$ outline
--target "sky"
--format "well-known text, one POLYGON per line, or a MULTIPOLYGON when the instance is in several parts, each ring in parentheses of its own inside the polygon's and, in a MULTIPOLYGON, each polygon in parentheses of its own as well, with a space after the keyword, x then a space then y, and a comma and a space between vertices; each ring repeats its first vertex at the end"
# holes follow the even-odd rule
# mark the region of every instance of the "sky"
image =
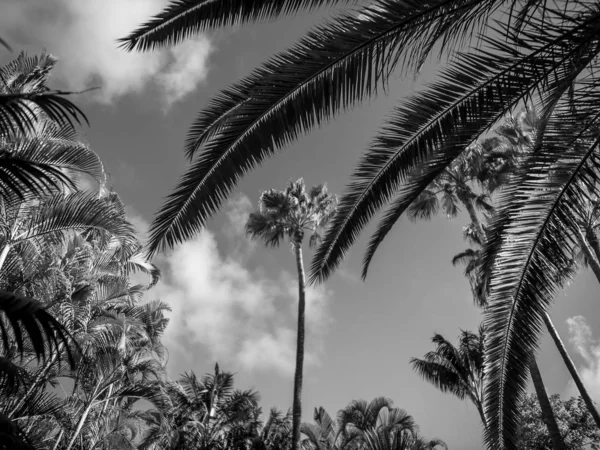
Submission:
MULTIPOLYGON (((0 21, 1 36, 17 51, 39 52, 45 48, 59 60, 51 85, 77 91, 93 87, 100 88, 74 98, 92 123, 82 133, 102 159, 141 236, 187 166, 182 149, 188 127, 195 116, 219 90, 242 77, 276 51, 282 51, 327 15, 326 11, 199 36, 176 47, 144 54, 124 53, 115 42, 164 6, 167 0, 3 0, 0 21)), ((268 250, 244 237, 243 225, 263 189, 283 189, 288 181, 304 176, 307 186, 327 182, 330 191, 341 194, 356 163, 392 106, 420 87, 421 81, 393 78, 388 94, 367 102, 303 138, 244 178, 219 214, 200 235, 155 259, 165 275, 157 287, 147 294, 148 301, 159 297, 173 308, 165 339, 169 352, 168 371, 173 378, 186 371, 211 372, 217 360, 222 370, 236 373, 236 387, 259 389, 265 411, 274 406, 285 410, 291 406, 295 343, 296 274, 293 255, 288 246, 268 250)), ((401 219, 377 254, 366 282, 360 281, 360 264, 372 225, 363 234, 336 275, 326 284, 307 291, 307 347, 303 401, 304 420, 311 420, 313 408, 323 406, 332 415, 352 400, 387 396, 414 417, 425 436, 443 438, 451 449, 473 450, 482 448, 478 415, 471 405, 437 391, 411 371, 409 360, 433 349, 430 339, 435 331, 454 341, 461 329, 475 330, 481 318, 461 269, 451 265, 451 257, 466 247, 461 230, 468 220, 462 215, 450 222, 443 217, 416 224, 401 219)), ((600 402, 600 324, 596 283, 591 272, 584 272, 558 296, 550 314, 593 397, 600 402)), ((576 394, 566 370, 548 336, 544 337, 538 360, 548 392, 568 396, 576 394)), ((8 62, 16 54, 0 53, 0 63, 8 62)), ((435 73, 424 71, 422 78, 431 79, 435 73)))

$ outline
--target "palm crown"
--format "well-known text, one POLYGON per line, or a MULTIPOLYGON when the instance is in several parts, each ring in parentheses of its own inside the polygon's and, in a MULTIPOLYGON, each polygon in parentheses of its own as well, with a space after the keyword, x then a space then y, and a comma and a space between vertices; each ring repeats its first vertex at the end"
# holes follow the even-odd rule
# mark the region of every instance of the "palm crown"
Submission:
POLYGON ((283 239, 287 237, 292 245, 301 245, 306 232, 310 234, 309 245, 313 248, 322 238, 322 233, 336 210, 337 196, 329 194, 325 185, 314 186, 307 193, 303 179, 298 179, 297 181, 291 182, 284 191, 280 191, 272 189, 262 193, 259 200, 259 210, 250 214, 246 227, 247 232, 251 237, 260 239, 270 246, 278 246, 283 239))

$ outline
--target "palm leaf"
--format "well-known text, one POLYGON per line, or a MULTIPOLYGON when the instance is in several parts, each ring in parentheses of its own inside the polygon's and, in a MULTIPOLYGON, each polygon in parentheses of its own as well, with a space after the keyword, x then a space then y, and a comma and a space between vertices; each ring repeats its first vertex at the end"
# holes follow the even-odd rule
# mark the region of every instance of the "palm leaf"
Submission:
POLYGON ((37 117, 34 107, 39 108, 51 120, 57 123, 62 127, 74 128, 75 124, 88 123, 87 119, 83 112, 64 96, 75 94, 75 92, 57 91, 48 91, 41 93, 12 93, 8 94, 0 93, 0 134, 5 136, 16 133, 23 133, 35 129, 37 117))
MULTIPOLYGON (((553 74, 552 86, 568 86, 593 57, 593 22, 597 20, 596 13, 590 13, 579 20, 577 26, 567 29, 537 23, 538 33, 531 29, 525 41, 516 36, 509 37, 519 45, 518 50, 503 41, 484 38, 489 47, 478 54, 460 54, 453 65, 441 75, 440 80, 423 93, 405 101, 393 113, 391 119, 355 171, 353 179, 340 203, 337 214, 313 259, 310 282, 322 282, 330 276, 373 215, 396 194, 396 198, 385 214, 369 243, 363 266, 363 278, 367 273, 369 265, 378 247, 400 217, 421 192, 472 143, 521 101, 541 92, 543 87, 548 86, 547 80, 538 76, 540 72, 553 74), (584 57, 579 57, 576 51, 584 53, 584 57)), ((545 89, 550 94, 556 94, 555 90, 545 89)), ((506 29, 501 35, 511 35, 506 29)))
POLYGON ((428 382, 444 393, 448 392, 462 400, 466 398, 467 392, 458 373, 448 366, 447 362, 439 358, 434 358, 430 357, 423 360, 415 358, 411 358, 410 363, 416 373, 428 382))
POLYGON ((172 0, 163 11, 141 26, 125 38, 120 39, 121 46, 129 51, 136 50, 145 51, 179 43, 184 40, 198 34, 215 28, 271 19, 285 15, 291 15, 302 10, 310 10, 321 7, 330 6, 340 3, 354 3, 356 0, 255 0, 251 1, 239 0, 172 0))
MULTIPOLYGON (((527 174, 511 186, 501 200, 504 214, 508 214, 510 219, 503 227, 503 241, 495 259, 495 267, 491 273, 485 324, 488 331, 486 350, 488 361, 486 393, 486 413, 490 426, 486 434, 487 442, 498 442, 508 448, 515 444, 516 431, 519 425, 517 414, 507 412, 516 411, 526 392, 528 377, 527 365, 532 351, 536 350, 543 325, 543 315, 557 292, 567 282, 573 247, 577 246, 571 236, 584 213, 579 206, 586 195, 581 185, 590 185, 596 178, 595 171, 585 170, 588 164, 593 163, 597 171, 598 163, 600 138, 565 156, 565 136, 558 126, 555 135, 547 133, 542 149, 526 166, 527 174), (556 173, 548 175, 548 164, 559 157, 561 161, 555 166, 556 173), (521 214, 515 215, 507 201, 521 208, 521 214)), ((564 116, 559 119, 563 123, 567 120, 564 116)))
POLYGON ((5 318, 0 317, 0 336, 6 349, 10 347, 9 340, 14 340, 20 353, 24 352, 24 341, 26 337, 31 343, 37 358, 44 358, 50 355, 54 350, 59 351, 59 345, 64 343, 67 350, 69 359, 72 363, 72 357, 68 344, 70 340, 68 333, 62 325, 46 311, 38 301, 19 295, 0 290, 0 310, 5 318))
POLYGON ((75 185, 71 179, 61 171, 60 167, 56 167, 55 165, 31 160, 25 155, 0 151, 0 191, 1 195, 8 199, 15 198, 22 201, 36 197, 40 197, 52 191, 58 190, 64 186, 75 189, 75 185))
POLYGON ((156 217, 151 228, 150 247, 151 254, 189 238, 201 229, 244 174, 307 131, 377 92, 378 87, 384 86, 393 69, 415 52, 421 55, 440 39, 449 45, 455 36, 464 35, 477 20, 489 14, 495 2, 491 0, 482 1, 447 0, 424 4, 414 0, 402 2, 382 0, 364 9, 359 14, 343 14, 333 22, 315 29, 288 52, 276 56, 236 85, 222 92, 199 117, 192 126, 186 146, 186 152, 190 158, 202 150, 156 217))
POLYGON ((97 194, 84 192, 77 192, 65 195, 56 195, 46 199, 33 210, 29 229, 18 237, 15 242, 41 237, 45 235, 75 230, 97 230, 118 236, 134 234, 134 228, 125 218, 121 211, 105 198, 98 198, 97 194))

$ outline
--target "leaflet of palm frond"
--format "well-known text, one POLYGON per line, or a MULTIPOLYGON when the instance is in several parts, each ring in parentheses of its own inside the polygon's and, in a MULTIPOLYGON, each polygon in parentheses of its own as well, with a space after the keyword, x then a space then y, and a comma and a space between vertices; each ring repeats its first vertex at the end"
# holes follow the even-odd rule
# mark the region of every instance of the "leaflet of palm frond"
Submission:
POLYGON ((18 350, 22 353, 25 339, 29 339, 37 357, 44 359, 58 349, 60 343, 65 343, 69 358, 72 362, 72 355, 69 349, 70 336, 67 330, 53 317, 46 311, 38 301, 22 296, 4 291, 0 291, 0 310, 9 323, 10 327, 0 320, 0 332, 5 348, 9 347, 8 340, 10 336, 16 343, 18 350))
POLYGON ((86 116, 77 106, 65 97, 76 92, 56 91, 47 91, 42 93, 12 93, 8 94, 0 93, 0 134, 5 136, 14 133, 24 133, 35 128, 36 121, 36 112, 33 107, 38 108, 51 120, 62 126, 71 128, 84 123, 89 124, 86 116))
POLYGON ((82 230, 93 229, 117 235, 132 233, 133 229, 132 225, 108 203, 102 199, 97 198, 93 193, 81 192, 77 192, 64 195, 55 195, 44 199, 33 211, 30 221, 30 228, 13 242, 18 242, 22 240, 67 232, 75 230, 82 230))
POLYGON ((4 414, 0 414, 0 450, 36 450, 31 443, 30 443, 22 429, 12 421, 4 414))
POLYGON ((222 92, 197 119, 189 132, 186 152, 194 161, 174 192, 170 195, 151 226, 149 249, 151 255, 189 238, 203 227, 242 176, 275 152, 293 142, 301 135, 372 95, 385 85, 396 66, 409 64, 424 55, 439 41, 447 44, 468 34, 481 18, 486 17, 498 2, 493 0, 477 1, 451 0, 437 1, 434 5, 413 0, 400 2, 389 0, 381 0, 376 4, 363 8, 359 14, 345 13, 330 23, 316 28, 290 50, 274 57, 236 85, 222 92))
POLYGON ((64 186, 71 188, 76 188, 71 179, 58 168, 50 164, 36 162, 14 153, 7 153, 0 150, 0 194, 9 198, 15 198, 21 201, 43 196, 64 186))
MULTIPOLYGON (((565 137, 563 125, 568 119, 564 113, 550 121, 541 150, 532 156, 523 169, 525 175, 506 189, 499 200, 502 214, 507 214, 509 219, 500 225, 494 224, 493 240, 489 247, 496 247, 494 265, 489 277, 490 281, 485 323, 487 331, 486 350, 488 357, 488 368, 486 372, 486 416, 490 419, 485 441, 506 448, 514 447, 519 415, 514 413, 525 393, 528 377, 527 365, 531 352, 536 350, 543 323, 542 318, 558 290, 568 281, 567 275, 574 245, 572 234, 577 228, 577 220, 583 215, 582 201, 587 186, 594 185, 600 165, 598 151, 599 137, 585 145, 569 144, 570 138, 578 133, 572 132, 565 137), (499 225, 503 229, 501 238, 496 237, 499 225)), ((570 125, 581 130, 587 128, 587 124, 579 122, 570 125)))
MULTIPOLYGON (((346 191, 340 202, 337 213, 321 245, 317 250, 313 259, 310 282, 322 282, 330 276, 373 215, 395 195, 396 199, 380 223, 368 247, 363 266, 364 278, 376 249, 408 206, 457 156, 509 111, 535 95, 543 95, 552 100, 571 84, 596 55, 595 41, 597 34, 594 26, 600 13, 594 10, 578 18, 576 25, 567 29, 538 21, 531 24, 527 32, 515 37, 508 29, 499 33, 515 43, 483 37, 486 47, 477 54, 459 54, 452 65, 440 76, 440 80, 423 93, 403 101, 394 111, 386 126, 358 166, 346 191), (422 172, 415 177, 416 166, 422 172), (546 73, 546 77, 540 78, 539 73, 546 73)), ((554 11, 555 16, 561 17, 561 11, 554 11)))

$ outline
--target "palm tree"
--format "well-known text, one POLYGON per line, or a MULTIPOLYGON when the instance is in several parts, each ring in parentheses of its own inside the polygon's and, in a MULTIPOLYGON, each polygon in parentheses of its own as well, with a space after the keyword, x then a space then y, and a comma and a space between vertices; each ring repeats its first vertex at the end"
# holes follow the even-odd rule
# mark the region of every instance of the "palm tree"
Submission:
MULTIPOLYGON (((500 212, 491 225, 484 266, 490 277, 490 305, 487 311, 490 365, 487 388, 488 446, 514 447, 519 402, 526 387, 526 376, 507 376, 526 372, 529 352, 538 346, 540 322, 557 289, 566 281, 563 270, 571 256, 571 245, 552 251, 554 242, 571 242, 575 228, 572 218, 581 215, 584 186, 592 183, 598 155, 597 122, 598 99, 594 92, 600 48, 597 44, 598 8, 593 0, 572 0, 564 5, 541 1, 485 0, 371 1, 362 3, 315 28, 290 49, 275 56, 239 82, 221 92, 195 120, 188 135, 186 153, 193 163, 152 224, 151 252, 182 242, 203 227, 244 174, 303 134, 378 93, 396 73, 419 72, 434 48, 446 63, 435 83, 398 105, 360 163, 340 203, 340 210, 314 256, 310 280, 319 283, 330 276, 375 214, 386 205, 390 206, 369 244, 364 272, 377 248, 412 202, 462 153, 502 117, 530 99, 540 106, 541 128, 539 146, 499 196, 500 212)), ((148 50, 180 42, 190 36, 225 26, 268 20, 326 6, 355 4, 349 0, 296 0, 222 1, 174 1, 122 41, 126 49, 148 50)))
POLYGON ((329 194, 325 185, 319 185, 306 192, 304 180, 299 178, 296 182, 290 182, 287 188, 283 191, 271 190, 263 192, 260 197, 258 211, 251 213, 246 224, 246 232, 253 238, 262 240, 267 246, 278 246, 283 239, 288 238, 296 257, 296 264, 298 276, 298 287, 299 291, 296 360, 294 380, 293 409, 293 450, 299 450, 300 443, 301 407, 301 398, 303 375, 305 329, 305 275, 302 249, 305 233, 310 233, 309 246, 312 247, 320 241, 322 232, 328 224, 336 209, 337 199, 334 195, 329 194))
POLYGON ((484 410, 484 329, 481 325, 477 333, 472 333, 468 331, 461 331, 457 347, 440 335, 436 333, 431 341, 436 345, 436 349, 424 355, 423 359, 411 358, 410 362, 415 372, 443 392, 452 394, 462 400, 469 399, 475 406, 479 414, 483 427, 488 428, 484 410))
POLYGON ((376 424, 360 431, 365 450, 432 450, 441 447, 447 450, 447 445, 440 439, 427 440, 420 436, 418 432, 418 427, 412 417, 403 410, 398 408, 384 408, 380 412, 377 418, 376 424))

